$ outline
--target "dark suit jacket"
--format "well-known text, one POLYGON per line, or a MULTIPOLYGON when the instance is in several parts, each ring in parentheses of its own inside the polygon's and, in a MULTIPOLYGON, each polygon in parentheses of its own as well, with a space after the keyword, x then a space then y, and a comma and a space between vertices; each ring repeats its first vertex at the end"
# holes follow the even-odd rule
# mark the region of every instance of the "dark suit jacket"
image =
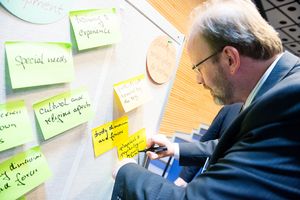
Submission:
MULTIPOLYGON (((211 158, 210 164, 206 172, 197 177, 184 188, 178 187, 159 176, 154 174, 135 164, 128 164, 123 166, 117 175, 113 193, 112 199, 187 199, 288 199, 300 199, 300 115, 300 62, 299 58, 287 52, 285 52, 278 62, 265 82, 252 103, 249 107, 242 111, 223 135, 211 158)), ((190 145, 181 144, 180 147, 180 162, 184 164, 187 163, 195 163, 197 159, 197 148, 190 145)))
MULTIPOLYGON (((207 131, 204 135, 200 140, 200 142, 204 142, 212 140, 219 139, 232 122, 238 115, 240 111, 243 104, 241 103, 234 103, 236 104, 227 105, 223 106, 214 119, 211 124, 207 131)), ((179 175, 184 181, 189 182, 193 179, 200 169, 203 167, 204 163, 198 163, 197 166, 184 166, 179 175)))

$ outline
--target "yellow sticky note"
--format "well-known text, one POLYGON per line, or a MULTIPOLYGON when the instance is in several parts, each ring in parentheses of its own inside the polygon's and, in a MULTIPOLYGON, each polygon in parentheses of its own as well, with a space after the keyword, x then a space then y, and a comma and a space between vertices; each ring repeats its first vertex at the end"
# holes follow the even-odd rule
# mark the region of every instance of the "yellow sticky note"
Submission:
POLYGON ((121 38, 120 25, 119 18, 116 12, 116 8, 106 8, 104 9, 96 9, 88 10, 74 11, 70 12, 70 19, 73 29, 77 44, 78 50, 82 50, 111 44, 119 42, 121 38))
POLYGON ((137 132, 129 137, 128 140, 118 144, 118 154, 119 160, 121 160, 125 158, 131 158, 138 154, 138 151, 143 150, 146 148, 146 134, 145 129, 142 129, 137 132))
POLYGON ((93 114, 89 97, 88 92, 84 89, 79 89, 63 93, 45 100, 37 103, 33 105, 34 111, 42 131, 44 138, 48 139, 65 131, 74 127, 90 120, 93 114))
POLYGON ((93 129, 92 131, 92 135, 94 148, 94 152, 96 157, 110 150, 115 147, 117 143, 127 140, 128 136, 128 118, 129 117, 125 116, 118 119, 93 129))
POLYGON ((20 88, 52 84, 70 82, 74 79, 74 72, 72 52, 72 48, 70 43, 50 42, 5 42, 5 47, 7 60, 11 82, 13 88, 20 88))
POLYGON ((15 101, 9 102, 5 104, 0 104, 0 151, 2 151, 19 145, 23 144, 32 140, 32 130, 27 111, 24 101, 20 100, 19 101, 15 101))
POLYGON ((44 182, 51 177, 51 173, 46 160, 39 147, 38 146, 25 151, 27 152, 20 153, 7 160, 0 164, 0 199, 11 200, 16 199, 33 189, 44 182))
POLYGON ((145 76, 144 74, 137 76, 127 80, 121 82, 114 85, 114 89, 115 93, 125 112, 128 112, 147 102, 147 101, 151 99, 151 97, 148 88, 146 87, 145 76))

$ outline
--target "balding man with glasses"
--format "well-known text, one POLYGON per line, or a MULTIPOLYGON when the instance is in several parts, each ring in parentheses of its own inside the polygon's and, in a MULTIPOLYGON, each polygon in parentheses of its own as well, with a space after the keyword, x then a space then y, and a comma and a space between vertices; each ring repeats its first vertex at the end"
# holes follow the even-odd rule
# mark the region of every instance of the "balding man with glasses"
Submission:
MULTIPOLYGON (((300 199, 300 161, 299 157, 300 143, 300 58, 288 52, 283 52, 283 47, 277 32, 261 17, 254 4, 249 0, 208 0, 195 9, 187 44, 191 61, 195 64, 192 68, 196 70, 198 83, 210 91, 215 102, 219 104, 230 104, 243 101, 244 105, 240 114, 233 122, 220 139, 212 156, 207 170, 188 184, 186 188, 179 187, 133 163, 125 164, 115 171, 116 179, 112 199, 217 199, 300 199)), ((184 143, 176 144, 155 136, 149 140, 148 146, 156 144, 167 146, 168 150, 157 154, 148 151, 149 158, 157 158, 174 154, 178 156, 180 164, 185 165, 198 164, 200 157, 199 149, 194 145, 184 143)))

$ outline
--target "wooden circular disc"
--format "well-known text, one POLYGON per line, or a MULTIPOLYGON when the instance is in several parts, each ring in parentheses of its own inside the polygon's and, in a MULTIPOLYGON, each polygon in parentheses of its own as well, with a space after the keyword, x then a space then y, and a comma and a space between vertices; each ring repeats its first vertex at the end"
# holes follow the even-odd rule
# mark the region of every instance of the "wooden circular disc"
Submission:
POLYGON ((159 36, 152 42, 148 50, 147 55, 147 70, 148 74, 154 82, 158 84, 162 84, 168 81, 170 78, 176 65, 176 49, 171 39, 170 39, 166 36, 159 36))

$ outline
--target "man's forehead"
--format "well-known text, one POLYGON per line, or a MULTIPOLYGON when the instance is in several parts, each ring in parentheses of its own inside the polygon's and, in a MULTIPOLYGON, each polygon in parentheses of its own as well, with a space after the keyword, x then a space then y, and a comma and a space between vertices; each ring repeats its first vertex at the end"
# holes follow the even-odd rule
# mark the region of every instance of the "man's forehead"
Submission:
POLYGON ((193 36, 195 37, 190 37, 187 44, 187 48, 189 53, 197 52, 199 54, 205 54, 205 52, 210 52, 210 49, 208 43, 202 38, 204 37, 198 36, 193 36))

